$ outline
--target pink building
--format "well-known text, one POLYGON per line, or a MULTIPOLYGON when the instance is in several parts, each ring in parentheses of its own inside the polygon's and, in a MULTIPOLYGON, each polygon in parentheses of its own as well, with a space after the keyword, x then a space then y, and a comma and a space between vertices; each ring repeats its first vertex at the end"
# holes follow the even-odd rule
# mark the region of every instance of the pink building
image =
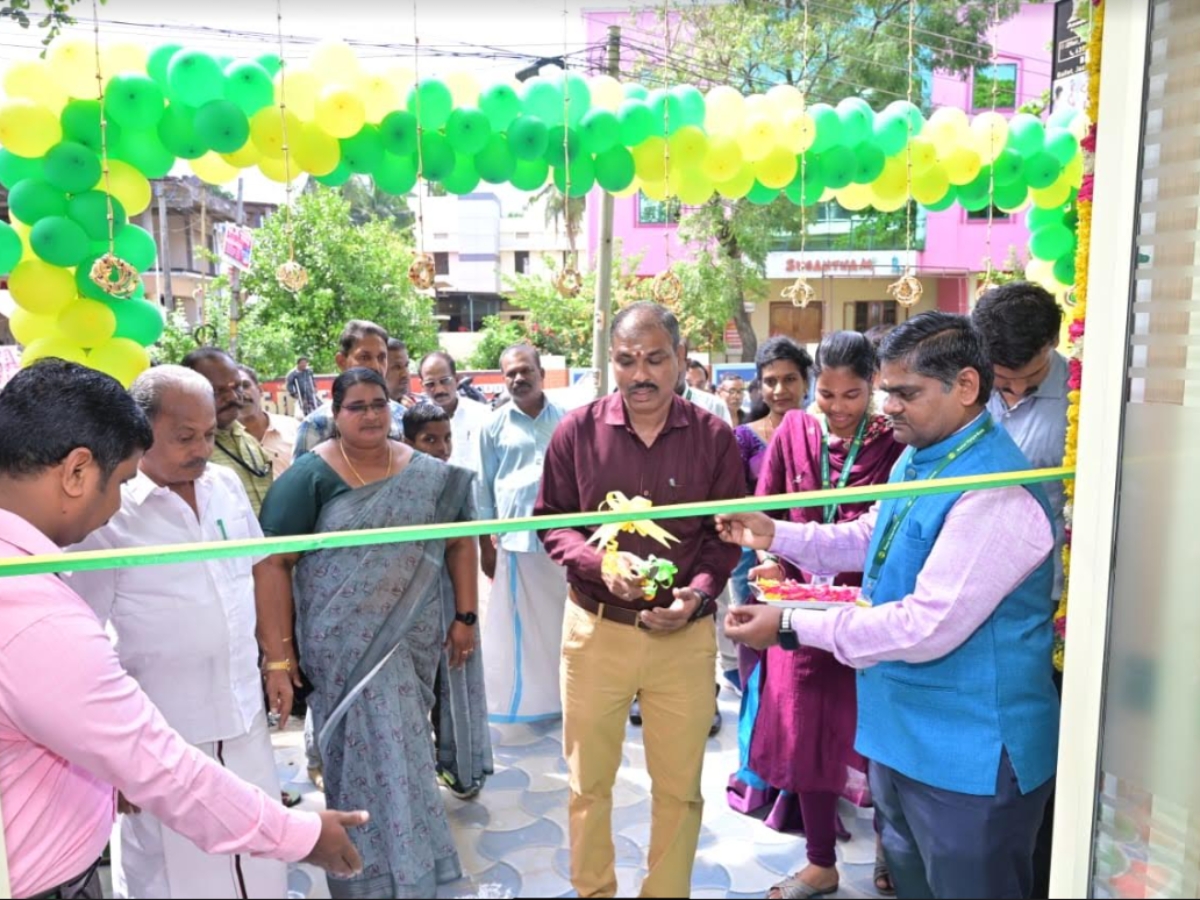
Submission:
MULTIPOLYGON (((805 343, 816 343, 824 333, 846 328, 864 330, 872 325, 893 322, 929 308, 966 313, 989 251, 988 212, 970 213, 956 206, 941 212, 920 212, 917 232, 923 240, 910 256, 902 246, 839 250, 823 249, 812 228, 803 259, 797 251, 798 243, 781 240, 781 249, 770 254, 766 263, 771 295, 751 312, 751 320, 760 339, 772 334, 786 333, 805 343), (901 309, 886 295, 886 288, 906 266, 914 266, 926 290, 921 303, 909 310, 901 309), (818 292, 818 302, 803 310, 782 299, 781 291, 803 271, 818 292)), ((1008 115, 1025 102, 1039 99, 1050 86, 1055 3, 1025 3, 1019 13, 968 50, 980 58, 979 69, 963 76, 936 71, 923 87, 933 106, 955 106, 971 114, 991 109, 993 100, 989 70, 995 40, 997 77, 997 110, 1008 115)), ((626 256, 641 255, 640 273, 649 276, 661 271, 668 259, 686 259, 689 249, 677 239, 675 224, 668 219, 666 205, 637 194, 615 200, 614 233, 626 256)), ((661 42, 658 11, 584 10, 589 43, 604 43, 609 25, 621 25, 624 37, 644 46, 661 42)), ((1010 216, 994 215, 990 230, 991 257, 995 266, 1002 267, 1012 247, 1023 254, 1027 241, 1026 212, 1010 216)), ((829 234, 845 234, 853 226, 834 205, 825 205, 818 211, 829 234)), ((589 199, 587 232, 593 255, 599 238, 599 193, 589 199)), ((729 359, 740 359, 740 345, 728 347, 729 359)), ((721 359, 721 348, 712 348, 715 359, 721 359)))

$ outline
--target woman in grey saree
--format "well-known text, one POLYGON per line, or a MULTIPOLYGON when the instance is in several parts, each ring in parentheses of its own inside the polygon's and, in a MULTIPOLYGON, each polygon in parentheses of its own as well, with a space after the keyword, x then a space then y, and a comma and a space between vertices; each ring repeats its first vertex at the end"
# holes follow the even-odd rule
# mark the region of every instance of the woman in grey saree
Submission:
MULTIPOLYGON (((329 808, 369 810, 370 822, 351 835, 364 860, 362 876, 350 880, 328 879, 333 898, 435 897, 438 885, 462 876, 437 782, 429 720, 435 676, 447 637, 437 586, 446 567, 455 571, 455 583, 475 591, 476 549, 470 538, 334 549, 272 557, 270 588, 275 596, 294 601, 300 660, 314 691, 307 700, 314 713, 329 808)), ((274 485, 262 509, 263 530, 270 534, 322 533, 462 520, 470 517, 470 473, 438 462, 388 439, 388 399, 382 377, 369 370, 351 369, 334 385, 334 415, 339 435, 299 459, 274 485)), ((474 654, 474 631, 451 633, 452 652, 461 660, 474 654)))

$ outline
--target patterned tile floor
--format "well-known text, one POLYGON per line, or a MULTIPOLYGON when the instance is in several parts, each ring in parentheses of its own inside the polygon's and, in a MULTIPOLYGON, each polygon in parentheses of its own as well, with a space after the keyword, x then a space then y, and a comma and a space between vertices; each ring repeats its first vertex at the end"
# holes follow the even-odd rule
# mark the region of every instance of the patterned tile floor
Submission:
MULTIPOLYGON (((574 897, 568 876, 567 781, 559 724, 492 727, 497 772, 476 802, 463 803, 444 793, 466 878, 442 887, 439 897, 574 897)), ((703 784, 706 806, 691 895, 697 898, 762 898, 770 886, 804 864, 804 838, 776 833, 757 821, 731 812, 724 800, 725 783, 737 764, 736 733, 737 698, 725 689, 719 699, 725 725, 718 737, 710 741, 703 784)), ((630 726, 614 799, 614 824, 620 896, 636 896, 644 875, 650 823, 649 783, 640 730, 630 726)), ((839 845, 841 886, 836 898, 876 897, 872 882, 874 843, 869 811, 858 811, 846 803, 842 817, 853 838, 839 845)), ((307 779, 300 732, 292 728, 274 739, 282 783, 303 793, 304 808, 320 808, 325 800, 307 779)), ((290 874, 291 897, 328 898, 324 875, 311 867, 299 865, 290 874)))

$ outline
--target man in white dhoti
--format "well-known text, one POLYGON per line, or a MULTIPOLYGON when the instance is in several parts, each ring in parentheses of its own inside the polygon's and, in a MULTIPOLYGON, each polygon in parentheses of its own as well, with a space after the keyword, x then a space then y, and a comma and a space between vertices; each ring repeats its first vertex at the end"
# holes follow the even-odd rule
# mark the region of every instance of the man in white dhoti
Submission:
MULTIPOLYGON (((555 718, 561 715, 559 676, 561 639, 566 591, 565 570, 548 558, 535 531, 500 534, 494 546, 486 537, 481 543, 483 569, 494 581, 482 625, 482 643, 487 649, 485 662, 490 721, 508 723, 555 718)), ((499 409, 478 433, 480 476, 477 482, 477 505, 479 519, 532 516, 540 485, 545 451, 564 411, 545 397, 544 374, 537 351, 529 345, 518 345, 508 348, 501 357, 501 367, 512 402, 499 409)))
MULTIPOLYGON (((122 665, 184 739, 275 799, 281 795, 267 725, 258 660, 260 642, 264 653, 268 702, 285 721, 292 705, 291 625, 269 609, 256 611, 254 559, 242 558, 74 573, 69 582, 109 627, 122 665)), ((242 484, 231 470, 207 463, 213 451, 216 417, 212 386, 202 375, 179 366, 161 366, 146 371, 130 390, 152 424, 155 442, 142 459, 137 476, 122 487, 122 507, 108 524, 71 549, 85 550, 262 537, 261 531, 242 484)), ((204 897, 209 898, 284 897, 287 889, 285 863, 242 856, 208 855, 154 818, 123 803, 113 839, 113 890, 117 897, 204 897)))

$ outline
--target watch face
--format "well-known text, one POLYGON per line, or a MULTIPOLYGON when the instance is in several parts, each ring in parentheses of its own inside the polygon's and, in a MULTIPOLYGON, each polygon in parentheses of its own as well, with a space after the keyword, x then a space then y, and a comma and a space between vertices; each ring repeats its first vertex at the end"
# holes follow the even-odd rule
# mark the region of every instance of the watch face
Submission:
POLYGON ((477 614, 472 612, 473 613, 460 614, 456 614, 456 620, 461 622, 469 626, 474 626, 477 622, 478 619, 477 614))

